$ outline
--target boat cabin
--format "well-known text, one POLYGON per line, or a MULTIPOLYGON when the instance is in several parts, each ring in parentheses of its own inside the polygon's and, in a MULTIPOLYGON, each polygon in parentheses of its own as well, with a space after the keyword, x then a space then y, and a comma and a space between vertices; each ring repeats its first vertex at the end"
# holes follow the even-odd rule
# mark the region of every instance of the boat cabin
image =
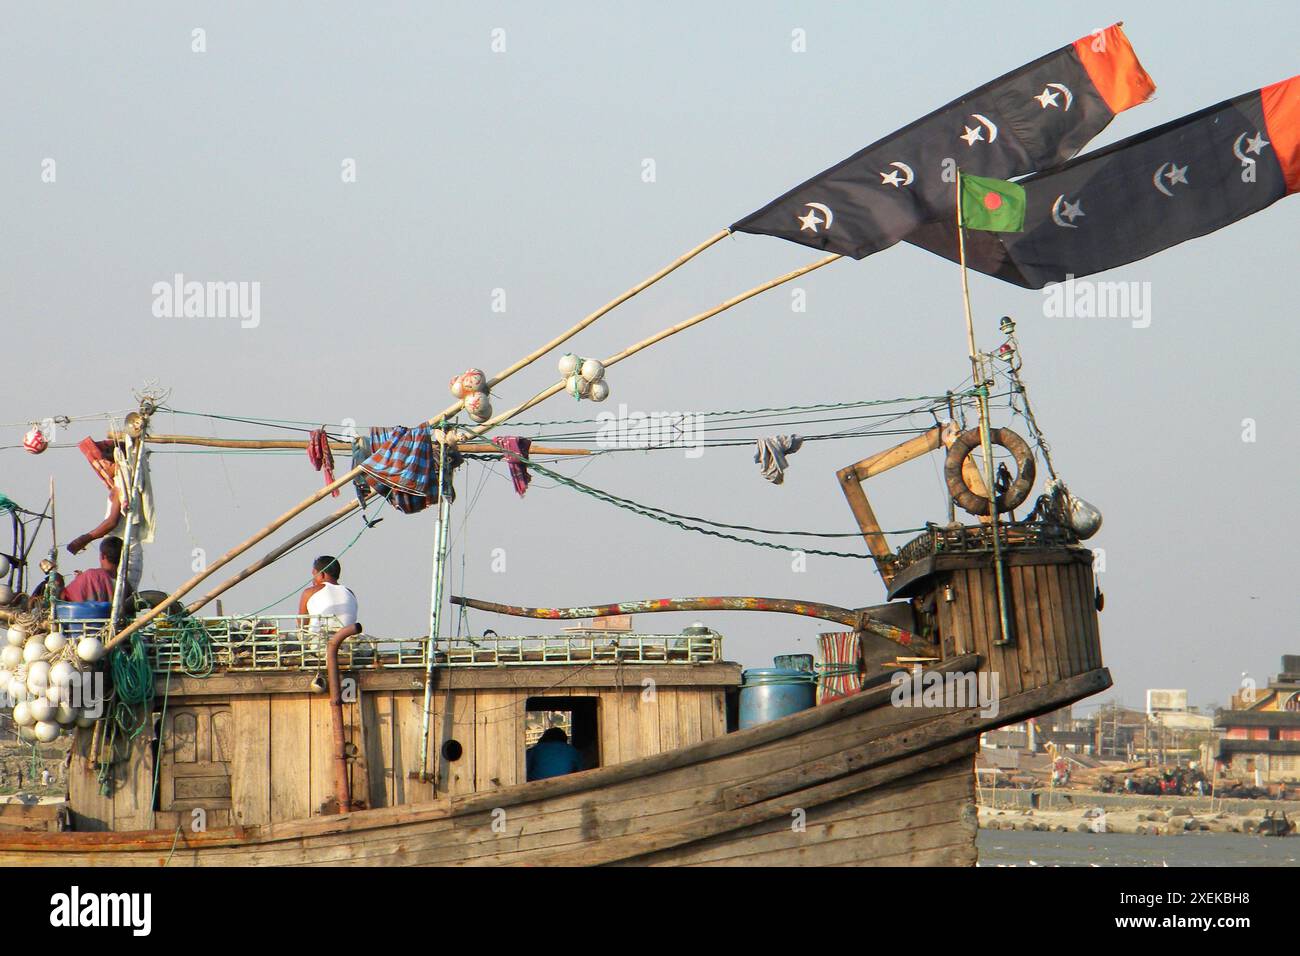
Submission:
MULTIPOLYGON (((425 640, 396 641, 364 634, 344 642, 339 653, 348 775, 354 808, 396 807, 449 796, 483 793, 526 781, 526 751, 551 725, 563 728, 588 769, 658 754, 723 735, 728 729, 728 697, 740 684, 741 667, 722 659, 720 634, 613 634, 582 631, 543 637, 490 637, 437 642, 424 775, 420 753, 424 729, 425 640)), ((161 624, 150 631, 149 652, 155 673, 153 709, 158 730, 129 738, 112 735, 110 720, 77 732, 69 769, 69 802, 75 830, 189 829, 276 823, 336 813, 335 746, 323 640, 300 617, 202 619, 212 645, 213 669, 208 675, 186 675, 179 636, 161 624)))

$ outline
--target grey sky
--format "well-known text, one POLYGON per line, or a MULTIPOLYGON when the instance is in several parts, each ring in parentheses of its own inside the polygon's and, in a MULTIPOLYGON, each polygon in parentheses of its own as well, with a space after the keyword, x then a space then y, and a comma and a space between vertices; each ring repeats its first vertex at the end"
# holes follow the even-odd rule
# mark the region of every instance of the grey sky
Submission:
MULTIPOLYGON (((180 409, 336 424, 416 422, 447 405, 447 378, 473 364, 494 372, 702 239, 852 151, 1001 73, 1119 18, 1159 89, 1156 100, 1119 116, 1092 148, 1295 73, 1300 9, 1289 3, 1051 4, 791 4, 740 3, 607 4, 8 4, 0 41, 5 349, 4 423, 128 408, 133 387, 157 378, 180 409), (242 330, 237 319, 155 319, 151 286, 180 272, 190 279, 261 282, 261 325, 242 330), (206 30, 206 53, 191 52, 193 28, 206 30), (792 30, 806 30, 807 52, 791 52, 792 30), (495 288, 507 290, 507 312, 490 311, 495 288), (343 183, 340 164, 355 158, 357 182, 343 183), (492 29, 505 30, 506 52, 491 52, 492 29), (41 182, 44 159, 57 162, 57 182, 41 182), (655 160, 656 182, 641 181, 644 159, 655 160)), ((1042 294, 972 277, 980 344, 993 347, 998 315, 1017 316, 1035 408, 1070 486, 1105 511, 1103 649, 1123 699, 1137 705, 1145 687, 1189 687, 1193 703, 1224 702, 1243 670, 1262 681, 1297 642, 1294 535, 1287 528, 1300 458, 1288 429, 1296 386, 1293 292, 1298 205, 1285 201, 1229 229, 1101 277, 1151 283, 1152 321, 1044 318, 1042 294), (1242 442, 1244 418, 1257 421, 1258 441, 1242 442)), ((721 409, 941 393, 968 373, 956 267, 916 249, 898 247, 860 262, 842 261, 802 281, 808 312, 793 314, 787 288, 764 296, 611 370, 612 401, 648 411, 721 409)), ((795 574, 788 555, 683 533, 540 482, 520 501, 498 466, 463 525, 484 467, 462 473, 456 514, 455 591, 513 603, 557 605, 700 593, 782 595, 854 606, 884 599, 869 563, 814 557, 795 574), (506 548, 506 573, 491 572, 492 548, 506 548)), ((582 469, 583 481, 654 505, 748 525, 853 530, 833 470, 887 446, 889 439, 813 443, 794 457, 784 487, 763 483, 747 449, 605 456, 582 469)), ((153 475, 163 527, 147 558, 146 585, 167 588, 188 576, 194 546, 214 557, 320 485, 304 458, 158 454, 153 475)), ((607 354, 816 255, 774 238, 732 237, 574 341, 581 355, 607 354)), ((370 631, 414 635, 426 629, 433 515, 390 515, 343 559, 370 631)), ((104 498, 74 443, 104 423, 77 423, 45 457, 0 450, 0 491, 36 508, 56 475, 62 540, 99 522, 104 498)), ((812 650, 819 625, 784 616, 715 615, 730 657, 755 666, 786 650, 812 650)), ((885 527, 909 527, 946 516, 936 457, 880 479, 871 496, 885 527)), ((301 585, 312 553, 337 550, 356 533, 355 522, 227 596, 226 609, 255 610, 301 585)), ((502 386, 502 409, 554 380, 554 356, 502 386)), ((529 417, 568 419, 594 410, 559 396, 529 417)), ((207 419, 162 415, 157 430, 212 433, 207 419)), ((519 632, 525 625, 477 614, 470 626, 519 632)), ((638 626, 677 630, 692 616, 660 616, 638 626)), ((25 426, 5 426, 0 445, 19 443, 25 426)), ((219 433, 242 438, 263 432, 225 423, 219 433)))

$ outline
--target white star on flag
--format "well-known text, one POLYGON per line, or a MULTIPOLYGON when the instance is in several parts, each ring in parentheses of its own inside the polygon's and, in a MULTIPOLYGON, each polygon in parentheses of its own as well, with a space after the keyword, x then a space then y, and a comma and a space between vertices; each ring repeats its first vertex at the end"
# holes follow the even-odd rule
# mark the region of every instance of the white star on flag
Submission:
POLYGON ((1038 100, 1042 108, 1047 108, 1048 106, 1059 107, 1057 100, 1059 94, 1045 87, 1042 93, 1032 98, 1038 100))
POLYGON ((968 146, 972 146, 977 141, 983 141, 983 132, 981 128, 964 127, 965 131, 964 135, 958 138, 965 140, 968 146))
POLYGON ((816 210, 810 209, 806 216, 796 217, 802 224, 801 231, 810 231, 814 233, 818 232, 817 226, 825 221, 825 220, 817 216, 816 210))

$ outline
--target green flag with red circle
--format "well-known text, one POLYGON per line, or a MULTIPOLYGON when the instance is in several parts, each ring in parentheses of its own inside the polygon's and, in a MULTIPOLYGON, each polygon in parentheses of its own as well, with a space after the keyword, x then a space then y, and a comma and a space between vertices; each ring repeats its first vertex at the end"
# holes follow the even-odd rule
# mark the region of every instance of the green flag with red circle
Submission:
POLYGON ((997 179, 961 174, 960 179, 961 207, 961 225, 968 229, 997 232, 1019 232, 1023 230, 1025 218, 1026 200, 1024 188, 1016 183, 997 179))

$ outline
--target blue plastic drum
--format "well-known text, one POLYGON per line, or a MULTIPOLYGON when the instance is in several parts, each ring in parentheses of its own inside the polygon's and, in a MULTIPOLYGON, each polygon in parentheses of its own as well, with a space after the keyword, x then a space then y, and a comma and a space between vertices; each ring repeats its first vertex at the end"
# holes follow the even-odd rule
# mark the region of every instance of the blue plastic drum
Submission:
POLYGON ((85 601, 87 602, 59 602, 55 604, 54 612, 56 620, 62 622, 61 629, 65 637, 69 640, 79 639, 84 629, 82 625, 68 622, 91 620, 106 621, 111 615, 111 602, 85 601))
POLYGON ((816 699, 816 676, 807 671, 773 667, 750 669, 743 673, 739 701, 739 728, 744 729, 789 715, 814 706, 816 699))

